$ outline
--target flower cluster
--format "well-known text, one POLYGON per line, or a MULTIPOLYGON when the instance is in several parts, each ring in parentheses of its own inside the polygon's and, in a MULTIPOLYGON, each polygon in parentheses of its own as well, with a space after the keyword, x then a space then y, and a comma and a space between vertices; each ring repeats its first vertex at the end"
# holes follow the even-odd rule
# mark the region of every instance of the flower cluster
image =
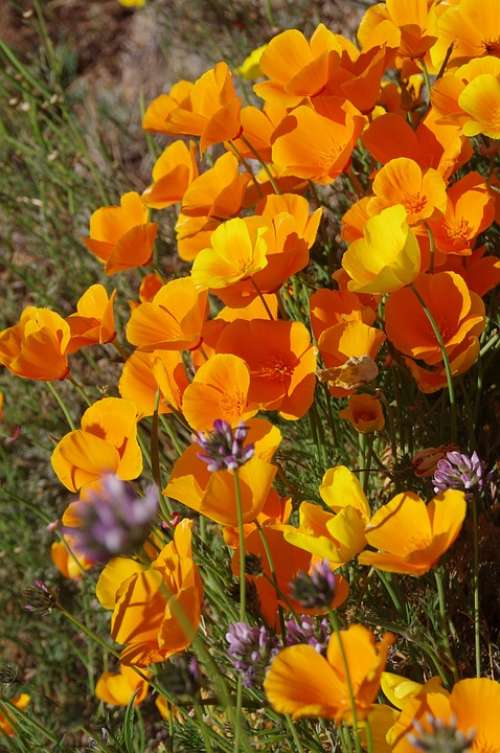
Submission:
MULTIPOLYGON (((498 215, 498 178, 483 149, 497 150, 500 136, 500 36, 498 0, 386 0, 366 8, 354 42, 319 23, 310 36, 295 28, 278 32, 234 72, 221 60, 194 81, 181 80, 146 106, 142 126, 161 146, 148 184, 92 212, 82 254, 91 253, 104 281, 139 268, 142 280, 129 302, 100 282, 85 290, 69 316, 29 304, 0 336, 0 361, 14 376, 46 382, 70 379, 83 349, 102 346, 122 359, 119 380, 85 409, 76 428, 65 405, 70 431, 59 437, 50 458, 54 474, 65 489, 80 496, 64 510, 50 553, 60 574, 78 582, 95 563, 103 565, 96 586, 97 600, 111 614, 110 631, 121 660, 117 672, 104 672, 96 687, 98 697, 112 705, 140 704, 158 678, 192 701, 201 686, 198 667, 187 650, 195 651, 205 672, 222 652, 230 670, 211 673, 216 696, 235 695, 240 716, 243 684, 274 710, 292 718, 321 717, 342 729, 344 745, 352 732, 355 748, 407 753, 413 749, 461 753, 481 740, 481 750, 499 750, 500 683, 479 676, 485 650, 479 603, 476 507, 471 522, 475 543, 470 606, 475 634, 474 669, 467 650, 462 665, 477 678, 458 680, 440 588, 440 620, 413 618, 398 638, 407 648, 410 632, 442 628, 401 656, 428 647, 413 672, 425 683, 391 674, 393 636, 379 628, 407 618, 391 579, 401 575, 402 593, 418 590, 415 611, 429 599, 430 573, 459 540, 473 492, 483 491, 486 464, 466 447, 478 445, 477 410, 456 398, 478 381, 475 366, 498 342, 486 314, 485 299, 500 280, 500 261, 491 251, 492 227, 498 215), (173 216, 181 273, 172 280, 158 243, 173 216), (349 616, 377 607, 387 589, 392 617, 350 624, 349 616), (240 620, 231 617, 234 577, 238 577, 240 620), (228 645, 224 652, 212 650, 222 623, 228 645), (139 497, 136 483, 143 475, 156 481, 139 497), (127 322, 117 341, 115 306, 127 322), (359 606, 343 611, 344 603, 359 597, 359 606), (379 703, 381 687, 391 705, 379 703)), ((61 608, 41 584, 29 609, 61 608)), ((204 723, 215 737, 221 720, 215 715, 204 723)))

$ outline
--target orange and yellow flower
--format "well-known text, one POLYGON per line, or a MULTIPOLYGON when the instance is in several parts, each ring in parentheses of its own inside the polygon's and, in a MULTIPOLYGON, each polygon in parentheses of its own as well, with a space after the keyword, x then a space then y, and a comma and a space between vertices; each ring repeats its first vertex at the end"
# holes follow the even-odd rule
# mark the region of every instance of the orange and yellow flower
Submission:
POLYGON ((52 454, 51 461, 54 472, 62 484, 74 492, 97 482, 104 473, 113 472, 121 479, 128 480, 136 478, 142 472, 142 455, 137 439, 137 419, 136 406, 130 401, 118 398, 103 398, 87 409, 81 418, 81 429, 72 431, 65 435, 55 448, 52 454))
POLYGON ((86 246, 104 265, 105 272, 110 275, 122 271, 147 264, 151 258, 157 233, 157 225, 148 221, 148 211, 139 194, 130 191, 121 197, 120 206, 107 206, 96 210, 91 216, 89 235, 84 240, 86 246))
POLYGON ((279 653, 272 663, 264 683, 266 695, 274 709, 281 713, 292 715, 294 719, 308 716, 332 719, 338 724, 347 723, 352 725, 353 715, 349 687, 351 687, 354 698, 356 716, 359 721, 364 720, 373 708, 380 684, 380 678, 386 663, 388 651, 393 639, 387 632, 377 644, 372 633, 362 625, 352 625, 346 629, 333 634, 330 639, 326 659, 310 645, 291 646, 279 653), (350 682, 346 679, 348 671, 350 682))
POLYGON ((466 512, 466 502, 464 492, 450 489, 433 498, 428 505, 417 495, 411 492, 400 493, 375 513, 367 524, 365 533, 368 544, 379 551, 366 550, 359 555, 358 560, 361 564, 377 568, 389 572, 419 576, 428 572, 451 546, 459 535, 466 512))
POLYGON ((113 308, 116 292, 115 290, 109 297, 106 290, 101 284, 96 284, 89 287, 77 302, 76 313, 70 315, 66 320, 70 327, 71 337, 67 352, 73 353, 86 346, 97 344, 103 344, 111 342, 116 335, 113 308))
POLYGON ((0 363, 8 368, 13 374, 29 379, 44 381, 60 380, 65 378, 69 371, 67 356, 71 335, 70 327, 66 321, 56 313, 48 309, 29 306, 23 310, 18 323, 0 332, 0 363))

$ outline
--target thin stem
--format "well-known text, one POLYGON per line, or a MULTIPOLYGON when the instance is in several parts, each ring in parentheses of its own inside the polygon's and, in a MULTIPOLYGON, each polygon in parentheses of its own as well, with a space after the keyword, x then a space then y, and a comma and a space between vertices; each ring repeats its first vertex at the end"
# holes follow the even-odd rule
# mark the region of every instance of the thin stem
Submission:
POLYGON ((366 737, 368 753, 373 753, 374 749, 374 744, 373 733, 370 721, 367 716, 365 723, 366 737))
MULTIPOLYGON (((239 616, 240 621, 244 623, 246 616, 246 583, 245 560, 245 541, 240 479, 238 469, 233 471, 236 505, 236 511, 239 539, 239 567, 240 593, 239 616)), ((242 699, 243 686, 241 673, 237 685, 234 749, 234 753, 238 753, 240 745, 241 723, 242 699)))
POLYGON ((71 383, 79 393, 88 407, 91 405, 91 401, 88 397, 83 387, 73 376, 69 376, 68 379, 71 383))
POLYGON ((284 620, 283 611, 279 602, 282 593, 279 587, 273 558, 271 550, 263 529, 259 523, 255 521, 260 539, 264 550, 271 574, 272 583, 275 589, 277 598, 281 633, 285 643, 286 631, 284 620))
POLYGON ((164 415, 160 415, 159 420, 163 428, 168 435, 172 442, 174 448, 178 455, 182 455, 183 449, 179 442, 178 438, 174 430, 170 425, 169 421, 164 415))
POLYGON ((278 185, 276 183, 274 177, 271 172, 268 166, 265 162, 260 156, 258 152, 250 142, 246 138, 244 135, 240 135, 241 140, 248 148, 252 153, 257 161, 261 164, 268 177, 272 187, 275 193, 279 195, 281 192, 278 185))
POLYGON ((440 623, 449 664, 456 682, 458 679, 458 670, 452 652, 449 640, 448 631, 449 620, 447 614, 445 595, 443 579, 441 570, 437 568, 434 573, 438 596, 440 623))
POLYGON ((386 589, 390 597, 392 602, 399 614, 403 614, 403 610, 398 596, 392 584, 386 574, 376 568, 375 570, 376 573, 386 589))
POLYGON ((250 165, 247 160, 243 157, 238 149, 232 140, 227 142, 230 147, 233 151, 238 159, 243 165, 250 176, 261 198, 265 198, 265 194, 261 186, 257 180, 250 165))
POLYGON ((433 315, 422 296, 414 284, 411 284, 411 289, 417 298, 432 329, 440 348, 446 375, 449 399, 451 415, 451 441, 456 444, 457 438, 457 415, 452 372, 448 355, 440 329, 433 315))
POLYGON ((471 501, 473 524, 473 605, 474 625, 475 647, 475 657, 476 677, 481 677, 481 655, 480 632, 480 605, 479 582, 479 540, 478 517, 476 496, 472 494, 471 501))
POLYGON ((204 744, 205 748, 205 753, 212 753, 212 747, 211 743, 210 738, 207 732, 207 726, 203 717, 203 713, 202 708, 200 704, 196 699, 193 703, 196 718, 198 723, 198 728, 200 729, 204 744))
POLYGON ((252 276, 249 278, 259 297, 263 305, 270 320, 274 321, 275 319, 266 301, 262 292, 252 276))
POLYGON ((242 506, 241 492, 241 488, 238 469, 233 472, 236 506, 236 511, 239 539, 239 556, 240 602, 239 617, 241 622, 245 621, 246 613, 246 595, 245 550, 245 537, 242 506))
POLYGON ((357 753, 361 753, 361 746, 358 733, 358 720, 356 704, 347 656, 341 633, 340 626, 335 611, 333 610, 329 612, 329 619, 338 641, 344 669, 345 676, 352 712, 352 722, 355 748, 357 753))
POLYGON ((287 714, 285 717, 287 725, 289 729, 297 749, 298 753, 304 753, 304 750, 299 738, 293 722, 287 714))
POLYGON ((55 388, 52 382, 48 381, 46 384, 49 390, 55 399, 62 411, 70 429, 75 431, 75 425, 67 408, 63 400, 58 393, 55 388))

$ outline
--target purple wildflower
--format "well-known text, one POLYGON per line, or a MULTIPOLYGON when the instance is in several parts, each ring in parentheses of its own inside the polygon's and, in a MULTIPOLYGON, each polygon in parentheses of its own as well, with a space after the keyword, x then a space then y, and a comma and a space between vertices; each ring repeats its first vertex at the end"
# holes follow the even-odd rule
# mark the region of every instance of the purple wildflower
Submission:
POLYGON ((286 645, 289 646, 300 644, 307 644, 312 646, 319 654, 325 654, 328 644, 330 636, 330 629, 328 620, 324 618, 319 621, 308 615, 301 615, 294 619, 289 620, 285 623, 286 633, 286 645))
POLYGON ((434 492, 439 493, 451 489, 458 489, 467 492, 475 490, 481 491, 483 487, 483 477, 484 473, 483 464, 475 450, 471 456, 457 451, 452 451, 447 453, 445 457, 438 461, 433 478, 434 492))
POLYGON ((416 734, 411 733, 407 735, 407 741, 418 750, 424 753, 464 753, 471 748, 475 738, 475 732, 472 730, 467 733, 464 733, 458 730, 456 724, 456 719, 452 719, 448 724, 427 713, 427 721, 430 728, 429 732, 425 731, 421 724, 417 720, 412 724, 416 734))
POLYGON ((336 577, 329 565, 326 559, 317 564, 310 575, 303 571, 298 573, 290 585, 291 594, 295 600, 299 602, 304 608, 309 609, 323 607, 330 607, 335 595, 336 583, 336 577))
POLYGON ((34 582, 32 587, 26 588, 23 592, 23 597, 25 601, 24 608, 29 612, 43 616, 50 613, 57 605, 57 601, 55 592, 49 589, 45 583, 41 580, 37 578, 34 582))
POLYGON ((203 451, 197 456, 206 463, 209 471, 213 472, 227 469, 233 471, 246 463, 254 454, 255 449, 253 444, 244 445, 249 429, 243 423, 233 429, 228 422, 218 418, 213 425, 213 431, 208 433, 202 432, 195 433, 194 439, 200 446, 203 451))
POLYGON ((134 552, 144 541, 156 516, 158 507, 158 491, 156 485, 150 485, 146 490, 144 497, 138 497, 130 486, 119 479, 114 475, 110 474, 103 477, 99 490, 92 493, 87 501, 75 503, 74 511, 80 522, 80 527, 68 527, 64 526, 60 529, 63 534, 71 536, 74 549, 91 562, 103 563, 120 554, 129 554, 134 552))
POLYGON ((237 622, 230 625, 226 634, 226 638, 229 644, 228 655, 235 669, 242 673, 245 687, 250 687, 262 682, 267 666, 278 651, 278 639, 269 632, 265 626, 254 627, 242 622, 237 622))

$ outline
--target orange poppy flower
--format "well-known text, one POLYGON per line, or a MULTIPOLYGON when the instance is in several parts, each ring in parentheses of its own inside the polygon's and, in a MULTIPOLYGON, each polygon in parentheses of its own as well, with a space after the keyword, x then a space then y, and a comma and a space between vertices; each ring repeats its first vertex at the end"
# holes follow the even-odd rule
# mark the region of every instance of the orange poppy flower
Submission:
POLYGON ((360 22, 357 33, 358 39, 363 49, 369 49, 374 46, 385 45, 391 48, 395 48, 401 57, 418 58, 423 57, 436 41, 431 7, 426 0, 408 0, 403 3, 397 0, 386 0, 386 3, 380 3, 368 8, 360 22))
POLYGON ((139 289, 139 300, 142 302, 150 302, 154 297, 154 296, 165 283, 163 279, 156 273, 152 273, 145 275, 141 281, 139 289))
POLYGON ((142 303, 134 309, 126 328, 126 334, 128 341, 143 351, 152 351, 157 349, 174 350, 181 350, 193 348, 199 343, 202 329, 206 314, 207 300, 207 293, 196 288, 191 277, 185 277, 168 282, 155 294, 151 302, 142 303))
POLYGON ((157 224, 148 222, 148 211, 139 195, 133 191, 122 195, 119 206, 109 206, 98 209, 91 215, 89 236, 84 239, 86 247, 100 260, 104 263, 105 272, 110 275, 128 269, 144 265, 150 261, 157 232, 157 224))
POLYGON ((157 391, 160 390, 160 397, 158 412, 163 414, 180 409, 182 395, 189 382, 182 360, 181 353, 174 351, 155 351, 151 353, 147 352, 135 351, 124 364, 118 387, 121 397, 134 403, 137 410, 138 420, 144 417, 153 415, 157 391))
POLYGON ((488 678, 474 678, 457 681, 450 694, 434 680, 423 686, 419 693, 409 697, 402 705, 401 714, 387 734, 387 739, 393 753, 413 753, 415 746, 408 736, 411 732, 417 743, 420 735, 431 732, 430 721, 435 720, 444 726, 451 725, 465 736, 471 734, 472 740, 468 749, 473 753, 480 753, 485 750, 494 751, 500 747, 500 732, 498 724, 498 710, 500 702, 500 683, 488 678), (414 725, 417 721, 419 728, 414 725))
POLYGON ((468 116, 463 126, 463 132, 466 136, 471 137, 480 134, 496 139, 500 139, 500 126, 498 114, 500 110, 500 74, 494 75, 489 72, 475 77, 465 88, 460 95, 458 101, 460 107, 468 116))
POLYGON ((414 225, 429 219, 438 212, 445 212, 447 200, 446 193, 446 185, 443 179, 437 171, 431 168, 424 173, 416 161, 403 157, 391 160, 379 170, 373 182, 372 189, 375 195, 368 204, 368 212, 372 215, 380 213, 384 208, 402 204, 406 210, 409 224, 414 225))
POLYGON ((48 309, 29 306, 23 310, 18 323, 0 332, 0 363, 6 367, 15 375, 30 379, 45 381, 61 380, 67 376, 69 369, 67 358, 67 353, 71 335, 70 328, 67 322, 56 313, 48 309))
MULTIPOLYGON (((257 530, 256 522, 261 526, 266 525, 279 525, 287 522, 292 512, 292 502, 290 498, 281 498, 273 487, 270 491, 262 509, 253 522, 244 524, 245 537, 249 536, 252 531, 257 530)), ((227 525, 223 530, 223 537, 226 544, 233 549, 237 549, 239 545, 239 533, 238 529, 227 525)))
MULTIPOLYGON (((233 474, 229 471, 209 472, 205 462, 198 457, 200 450, 199 445, 191 445, 175 462, 164 494, 177 500, 188 507, 222 525, 233 527, 237 526, 236 502, 234 480, 233 474)), ((263 419, 250 419, 247 423, 249 430, 246 443, 255 445, 255 455, 239 469, 241 496, 244 524, 254 521, 261 512, 267 500, 277 469, 270 461, 281 440, 281 434, 278 429, 263 419)))
POLYGON ((461 0, 447 7, 438 19, 438 29, 439 43, 437 47, 437 52, 443 54, 453 44, 450 60, 476 58, 488 55, 494 56, 500 54, 500 20, 496 0, 483 0, 479 3, 474 0, 461 0))
POLYGON ((217 353, 230 353, 243 359, 248 367, 250 378, 248 397, 248 405, 255 409, 278 410, 281 416, 288 419, 295 419, 304 415, 310 407, 314 396, 315 382, 316 358, 315 350, 311 343, 308 330, 302 323, 258 319, 251 321, 237 320, 225 327, 216 343, 217 353))
POLYGON ((200 148, 203 153, 208 146, 236 137, 240 130, 240 101, 234 87, 230 70, 225 62, 219 62, 205 73, 190 86, 185 82, 180 82, 181 88, 155 100, 145 114, 143 125, 148 130, 153 130, 171 135, 186 134, 200 137, 200 148))
POLYGON ((301 504, 299 511, 299 524, 297 528, 287 526, 284 537, 287 541, 319 558, 328 560, 331 566, 336 568, 352 560, 366 545, 364 530, 370 515, 369 504, 358 480, 352 472, 344 466, 336 466, 325 473, 319 490, 321 498, 333 512, 326 511, 318 504, 306 501, 301 504))
POLYGON ((201 431, 212 429, 214 421, 220 418, 228 422, 231 426, 235 426, 254 415, 258 411, 248 405, 248 396, 250 381, 249 369, 243 359, 233 355, 216 354, 212 356, 198 369, 191 384, 187 386, 184 392, 182 402, 182 411, 189 424, 195 429, 201 431))
MULTIPOLYGON (((260 293, 276 292, 284 282, 295 273, 306 267, 309 262, 309 250, 315 242, 322 213, 321 208, 309 215, 309 205, 306 199, 295 194, 271 194, 256 208, 266 227, 263 239, 267 245, 266 266, 252 276, 251 280, 242 280, 218 292, 219 297, 230 306, 239 306, 253 299, 260 293)), ((264 317, 269 316, 265 312, 264 317)))
POLYGON ((209 245, 211 233, 221 222, 238 215, 244 199, 245 190, 250 179, 249 173, 240 173, 238 160, 229 152, 224 154, 215 161, 212 167, 202 173, 199 177, 195 178, 184 194, 180 213, 176 226, 179 256, 187 261, 193 260, 198 252, 209 245))
POLYGON ((406 210, 400 203, 386 208, 368 220, 364 229, 364 238, 352 242, 342 257, 342 266, 351 278, 347 289, 357 292, 382 294, 404 287, 413 281, 419 274, 421 262, 420 248, 415 236, 409 227, 406 210))
POLYGON ((148 106, 144 114, 142 125, 145 130, 161 133, 169 133, 165 129, 166 120, 170 112, 178 108, 189 108, 190 104, 190 97, 193 87, 193 83, 185 80, 180 80, 173 85, 167 94, 163 94, 153 100, 148 106))
POLYGON ((485 250, 484 246, 472 251, 471 255, 465 256, 448 254, 446 255, 444 264, 439 271, 450 271, 459 274, 465 281, 470 291, 475 293, 482 297, 500 283, 500 259, 495 256, 484 256, 485 250))
POLYGON ((143 667, 155 662, 161 662, 191 645, 191 636, 186 634, 175 614, 174 605, 182 609, 194 632, 198 627, 201 613, 202 585, 198 569, 192 558, 191 535, 192 521, 184 520, 175 528, 174 539, 162 549, 158 556, 147 569, 137 561, 121 557, 111 560, 102 571, 97 584, 96 594, 103 607, 113 610, 111 629, 113 639, 124 646, 121 656, 121 664, 143 667))
POLYGON ((145 205, 152 208, 161 209, 181 201, 187 188, 198 175, 198 169, 194 152, 195 148, 194 142, 190 142, 189 148, 183 141, 179 140, 168 145, 156 161, 153 167, 152 174, 153 183, 143 193, 142 198, 145 205))
POLYGON ((113 472, 122 480, 129 480, 138 477, 142 470, 142 454, 136 438, 137 432, 137 417, 135 403, 119 398, 105 398, 98 401, 86 410, 81 419, 81 429, 69 432, 56 446, 51 457, 52 468, 61 483, 73 492, 97 482, 104 473, 113 472))
POLYGON ((241 111, 241 132, 238 138, 234 140, 234 146, 242 157, 255 160, 257 153, 262 162, 268 163, 272 161, 272 142, 274 133, 276 129, 287 114, 287 110, 281 105, 273 102, 265 104, 262 110, 254 106, 243 107, 241 111))
POLYGON ((417 495, 411 492, 406 492, 396 495, 390 502, 378 509, 367 525, 365 533, 368 544, 380 551, 363 551, 358 558, 359 563, 385 571, 416 576, 420 576, 428 572, 451 546, 459 535, 466 512, 466 502, 464 492, 450 489, 433 498, 428 505, 417 495))
MULTIPOLYGON (((363 143, 376 160, 384 164, 391 160, 403 157, 413 160, 419 164, 422 169, 434 168, 446 179, 472 156, 472 148, 470 142, 461 133, 460 124, 452 123, 444 124, 433 106, 414 130, 403 116, 393 113, 387 113, 373 120, 361 136, 363 143)), ((433 88, 433 97, 436 88, 444 79, 440 79, 433 88)))
POLYGON ((267 46, 261 60, 261 70, 270 80, 256 85, 253 90, 267 102, 291 108, 301 103, 305 97, 310 97, 314 105, 315 96, 334 96, 349 100, 362 110, 370 110, 377 97, 380 79, 385 67, 385 49, 374 50, 361 56, 351 41, 340 35, 333 33, 320 23, 308 42, 299 30, 288 30, 274 37, 267 46))
POLYGON ((445 253, 470 255, 472 251, 472 246, 477 235, 490 226, 494 219, 495 201, 482 177, 478 172, 471 172, 451 186, 448 192, 447 206, 444 215, 429 223, 438 250, 445 253))
MULTIPOLYGON (((12 698, 10 702, 15 706, 15 708, 21 711, 25 710, 31 702, 31 697, 26 693, 21 693, 12 698)), ((0 710, 0 731, 9 737, 14 735, 15 731, 7 716, 5 716, 0 710)))
POLYGON ((323 115, 307 106, 299 106, 283 121, 278 130, 272 149, 272 158, 283 176, 289 175, 311 180, 323 184, 330 184, 343 171, 350 159, 353 148, 364 124, 364 118, 358 110, 347 101, 341 104, 336 101, 325 105, 323 115), (311 132, 315 135, 314 140, 309 139, 311 132))
POLYGON ((69 325, 71 333, 71 339, 67 349, 67 353, 74 353, 83 347, 95 344, 103 344, 111 342, 116 337, 113 308, 116 290, 109 297, 105 288, 98 283, 89 287, 87 291, 78 300, 76 313, 69 316, 66 320, 69 325))
POLYGON ((360 321, 344 321, 323 331, 318 342, 318 347, 328 372, 323 377, 329 384, 330 393, 337 396, 348 395, 349 391, 375 378, 379 372, 374 361, 385 340, 385 336, 382 330, 370 326, 360 321))
POLYGON ((191 274, 194 284, 198 287, 208 288, 217 290, 224 288, 241 280, 251 277, 267 265, 267 244, 264 238, 266 230, 265 223, 258 217, 249 217, 245 218, 235 218, 221 224, 212 234, 210 240, 210 247, 200 251, 194 260, 191 274))
POLYGON ((292 646, 281 651, 273 661, 264 682, 265 693, 273 708, 280 713, 289 714, 295 719, 309 716, 333 719, 337 724, 354 723, 349 689, 340 641, 345 653, 358 720, 364 720, 372 709, 377 695, 389 648, 393 641, 392 634, 386 633, 378 644, 372 633, 362 625, 352 625, 346 629, 333 634, 330 639, 326 659, 310 645, 292 646))
POLYGON ((127 706, 134 696, 134 706, 138 706, 147 696, 149 684, 132 666, 120 665, 117 673, 108 672, 102 673, 97 682, 95 690, 96 697, 101 700, 110 705, 117 706, 127 706))
MULTIPOLYGON (((478 295, 470 291, 462 277, 452 272, 441 272, 437 273, 421 275, 414 284, 434 317, 441 332, 448 355, 452 359, 456 350, 461 347, 466 339, 476 338, 482 331, 485 323, 483 302, 478 295)), ((431 365, 442 364, 442 356, 440 347, 420 303, 410 287, 394 292, 388 299, 385 310, 385 327, 388 338, 400 352, 431 365), (411 329, 405 325, 408 321, 412 322, 411 329)))
POLYGON ((73 580, 79 580, 85 571, 90 569, 95 563, 91 562, 81 555, 77 556, 73 544, 73 537, 65 535, 63 541, 58 541, 51 544, 50 554, 52 562, 63 577, 73 580))
MULTIPOLYGON (((260 62, 261 72, 270 80, 254 85, 254 92, 266 101, 289 108, 296 107, 304 98, 320 92, 326 85, 329 73, 331 53, 338 53, 342 48, 340 35, 333 34, 321 23, 308 41, 298 29, 289 29, 275 36, 268 44, 260 62)), ((349 43, 346 39, 344 45, 349 43)))
POLYGON ((385 424, 385 419, 381 403, 377 398, 367 394, 359 394, 348 397, 348 403, 347 407, 339 412, 339 417, 343 419, 351 422, 355 429, 361 433, 369 433, 382 430, 385 424))
POLYGON ((339 323, 350 321, 361 321, 369 325, 374 322, 376 314, 371 307, 362 305, 360 298, 354 293, 347 291, 321 289, 312 294, 309 301, 311 324, 315 337, 319 339, 323 331, 339 323))

